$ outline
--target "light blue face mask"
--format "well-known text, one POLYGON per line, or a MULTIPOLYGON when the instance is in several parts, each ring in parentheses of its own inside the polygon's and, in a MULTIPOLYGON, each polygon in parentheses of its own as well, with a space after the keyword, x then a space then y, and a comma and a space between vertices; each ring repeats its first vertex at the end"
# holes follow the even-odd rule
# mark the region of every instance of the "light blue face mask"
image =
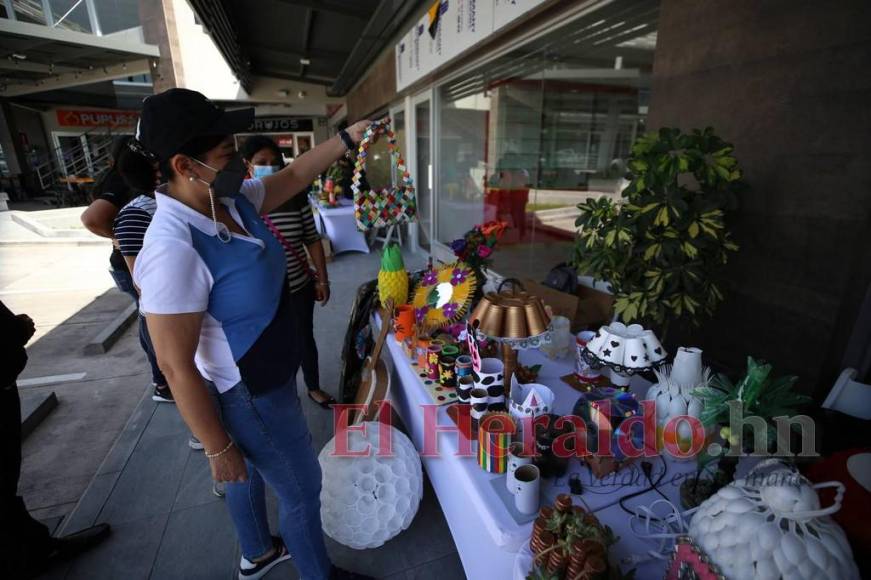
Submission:
POLYGON ((256 178, 261 178, 274 173, 279 170, 279 166, 255 165, 253 165, 253 176, 256 178))

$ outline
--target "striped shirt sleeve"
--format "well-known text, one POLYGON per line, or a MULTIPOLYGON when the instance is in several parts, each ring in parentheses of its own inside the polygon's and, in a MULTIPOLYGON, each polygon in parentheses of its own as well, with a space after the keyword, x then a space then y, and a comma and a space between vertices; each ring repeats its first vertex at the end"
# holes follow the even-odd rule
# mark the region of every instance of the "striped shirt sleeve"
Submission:
POLYGON ((321 240, 321 237, 316 228, 311 205, 307 204, 304 207, 300 208, 300 214, 302 222, 302 229, 303 243, 305 246, 309 246, 321 240))
POLYGON ((121 254, 128 257, 134 257, 138 255, 142 248, 146 231, 150 223, 152 218, 151 214, 142 208, 128 206, 120 211, 114 222, 114 236, 118 243, 121 254))

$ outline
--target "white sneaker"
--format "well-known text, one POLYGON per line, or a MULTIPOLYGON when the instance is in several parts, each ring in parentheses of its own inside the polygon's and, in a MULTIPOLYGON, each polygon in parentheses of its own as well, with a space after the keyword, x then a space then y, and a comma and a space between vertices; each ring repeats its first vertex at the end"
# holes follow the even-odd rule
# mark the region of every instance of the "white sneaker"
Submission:
POLYGON ((203 450, 204 448, 203 444, 194 436, 190 436, 188 442, 188 446, 193 450, 203 450))

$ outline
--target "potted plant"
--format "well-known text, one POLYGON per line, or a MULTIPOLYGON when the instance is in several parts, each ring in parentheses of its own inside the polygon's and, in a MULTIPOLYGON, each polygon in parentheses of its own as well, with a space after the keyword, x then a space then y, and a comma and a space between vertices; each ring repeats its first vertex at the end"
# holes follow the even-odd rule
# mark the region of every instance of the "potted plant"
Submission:
MULTIPOLYGON (((740 447, 742 451, 750 453, 761 448, 768 453, 777 443, 777 425, 774 418, 795 415, 802 406, 810 402, 810 397, 794 392, 795 376, 772 377, 772 366, 748 357, 746 374, 734 385, 725 375, 718 375, 708 385, 695 389, 693 393, 705 406, 699 418, 707 430, 718 430, 722 440, 722 453, 713 456, 703 452, 698 459, 699 468, 695 476, 683 482, 681 486, 681 499, 685 509, 695 507, 733 480, 739 456, 728 451, 740 447), (742 432, 733 432, 729 422, 733 408, 741 413, 741 417, 760 417, 765 421, 766 429, 764 433, 755 433, 751 423, 744 421, 742 432), (715 465, 715 469, 711 473, 710 468, 715 465)), ((797 423, 790 423, 792 429, 798 429, 797 423)))
POLYGON ((736 192, 743 187, 740 170, 731 145, 717 136, 711 128, 684 133, 675 128, 665 128, 644 135, 634 143, 628 163, 630 183, 622 192, 622 199, 616 202, 607 197, 589 198, 578 206, 581 212, 575 223, 579 230, 575 242, 573 262, 578 272, 608 282, 615 297, 615 312, 626 324, 635 321, 660 327, 664 336, 670 323, 683 318, 699 325, 702 315, 710 316, 724 296, 715 278, 731 253, 739 249, 731 238, 725 222, 726 211, 734 206, 736 192))

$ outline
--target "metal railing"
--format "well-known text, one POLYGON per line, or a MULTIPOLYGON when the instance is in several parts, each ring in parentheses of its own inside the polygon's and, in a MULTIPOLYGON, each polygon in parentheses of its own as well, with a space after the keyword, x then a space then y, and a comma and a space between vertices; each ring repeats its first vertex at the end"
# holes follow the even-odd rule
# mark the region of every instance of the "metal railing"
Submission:
POLYGON ((114 136, 110 133, 99 135, 93 135, 87 132, 82 135, 86 139, 80 139, 78 143, 72 147, 65 147, 59 146, 47 154, 45 160, 34 167, 40 188, 47 192, 59 185, 69 189, 71 177, 88 178, 94 178, 108 166, 111 158, 111 147, 114 136))

